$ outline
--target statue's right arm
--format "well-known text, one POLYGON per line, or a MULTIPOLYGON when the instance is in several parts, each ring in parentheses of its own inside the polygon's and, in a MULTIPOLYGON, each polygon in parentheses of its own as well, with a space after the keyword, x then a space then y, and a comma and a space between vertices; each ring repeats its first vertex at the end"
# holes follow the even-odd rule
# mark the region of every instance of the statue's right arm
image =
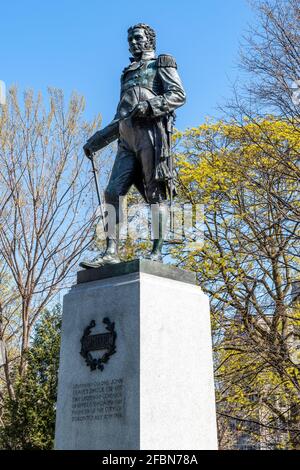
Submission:
POLYGON ((105 147, 115 140, 119 137, 119 119, 115 119, 104 128, 98 131, 92 136, 89 138, 83 148, 87 156, 87 152, 90 154, 96 152, 101 149, 105 147))

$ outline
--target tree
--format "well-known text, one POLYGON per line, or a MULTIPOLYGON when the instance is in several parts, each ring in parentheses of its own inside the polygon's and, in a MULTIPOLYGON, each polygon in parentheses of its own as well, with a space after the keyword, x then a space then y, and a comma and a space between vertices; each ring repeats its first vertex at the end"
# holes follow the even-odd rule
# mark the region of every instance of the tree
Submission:
MULTIPOLYGON (((0 251, 1 255, 0 276, 0 340, 5 346, 5 364, 0 369, 0 426, 4 426, 5 407, 8 399, 13 403, 20 388, 22 377, 26 370, 32 331, 45 309, 59 295, 60 291, 72 284, 79 256, 90 242, 94 225, 97 219, 96 203, 91 190, 94 183, 90 173, 90 167, 82 151, 82 144, 100 123, 99 117, 89 124, 83 119, 84 99, 73 94, 66 106, 62 91, 54 89, 49 89, 49 104, 45 106, 40 93, 36 98, 31 90, 25 92, 23 101, 19 100, 17 92, 13 87, 9 93, 7 104, 0 109, 0 251)), ((101 167, 106 171, 106 163, 102 154, 98 157, 101 167)))
POLYGON ((274 194, 283 201, 288 201, 296 205, 299 200, 299 189, 283 170, 284 165, 273 157, 286 145, 294 148, 294 154, 290 154, 291 160, 296 159, 300 149, 300 144, 293 126, 270 116, 257 122, 245 120, 241 126, 239 122, 226 123, 222 122, 210 123, 177 134, 178 181, 181 201, 205 204, 205 239, 202 247, 188 249, 188 239, 183 247, 170 246, 170 252, 179 265, 196 271, 200 285, 210 295, 215 348, 217 396, 219 415, 243 423, 252 423, 252 435, 256 435, 267 445, 298 447, 300 436, 299 418, 300 392, 300 368, 295 356, 291 339, 299 322, 299 311, 290 311, 290 292, 293 280, 297 279, 299 271, 299 221, 291 216, 287 205, 274 204, 274 194), (269 137, 268 145, 264 140, 267 133, 269 137), (266 429, 268 433, 262 436, 266 429))
POLYGON ((0 236, 0 250, 6 271, 10 277, 20 301, 21 328, 21 345, 19 353, 19 367, 22 375, 25 365, 24 360, 29 343, 31 329, 45 307, 66 283, 78 261, 78 257, 90 241, 90 233, 95 217, 90 195, 91 175, 82 151, 82 144, 97 124, 96 120, 91 124, 87 124, 82 117, 84 102, 82 98, 73 95, 66 110, 61 90, 50 90, 49 111, 44 108, 41 95, 35 98, 30 90, 24 94, 24 102, 19 104, 16 89, 11 89, 7 105, 3 109, 0 118, 0 185, 1 193, 7 195, 1 213, 0 236))
POLYGON ((54 441, 55 417, 55 412, 60 342, 61 308, 58 304, 51 311, 47 310, 43 311, 40 319, 35 326, 32 344, 26 353, 27 359, 27 367, 21 378, 17 370, 14 384, 15 396, 6 395, 2 417, 2 425, 0 429, 0 447, 7 449, 52 449, 54 441))
MULTIPOLYGON (((297 186, 299 181, 300 175, 299 157, 295 159, 295 153, 300 136, 300 83, 299 79, 300 61, 300 29, 299 25, 300 11, 300 0, 266 0, 253 2, 257 15, 257 26, 252 27, 246 37, 241 50, 241 68, 246 74, 246 80, 242 80, 240 85, 234 89, 234 98, 227 105, 224 111, 227 118, 232 118, 240 127, 246 139, 255 138, 253 134, 249 135, 247 126, 243 125, 245 117, 255 125, 259 127, 261 119, 272 113, 293 132, 293 138, 276 149, 276 153, 272 153, 272 158, 275 166, 280 163, 277 168, 297 186)), ((300 211, 299 204, 291 204, 288 198, 282 198, 275 192, 270 194, 273 199, 273 204, 284 206, 289 210, 291 217, 300 220, 300 211)), ((261 127, 258 132, 265 151, 270 141, 270 134, 261 127)), ((277 177, 282 177, 280 172, 277 177)))
POLYGON ((256 26, 252 26, 245 38, 241 52, 241 66, 248 75, 249 79, 242 88, 244 92, 237 95, 238 103, 244 104, 244 112, 247 108, 251 115, 256 111, 260 111, 264 114, 271 112, 290 124, 295 126, 295 130, 299 132, 298 124, 300 116, 299 97, 300 40, 299 20, 300 16, 300 0, 264 0, 253 2, 257 16, 256 26))
MULTIPOLYGON (((241 66, 247 77, 234 91, 234 97, 225 109, 226 121, 234 125, 237 139, 239 143, 236 155, 242 155, 241 165, 232 169, 245 186, 247 196, 250 185, 254 198, 241 197, 242 207, 250 215, 241 238, 244 242, 237 251, 240 256, 251 239, 253 253, 248 252, 249 260, 254 259, 252 275, 247 274, 246 286, 252 277, 254 288, 248 292, 247 310, 256 301, 255 311, 259 307, 255 328, 250 335, 249 328, 238 316, 227 332, 222 330, 221 340, 227 345, 222 354, 220 375, 232 368, 231 375, 243 392, 245 400, 240 409, 241 416, 234 412, 239 406, 232 401, 227 416, 235 415, 241 428, 253 424, 260 439, 263 425, 265 445, 299 448, 299 360, 295 358, 293 343, 299 342, 299 309, 295 307, 291 310, 289 306, 291 284, 299 278, 299 182, 300 174, 299 159, 300 85, 299 81, 300 49, 300 0, 265 0, 253 2, 257 13, 256 26, 251 28, 244 42, 241 53, 241 66), (253 341, 259 327, 261 337, 268 338, 269 344, 253 341), (256 156, 260 158, 262 168, 254 171, 256 156), (250 410, 250 420, 242 420, 246 417, 246 409, 250 410), (250 373, 249 359, 255 367, 250 373), (247 164, 243 157, 248 154, 249 158, 247 164), (259 363, 262 370, 256 375, 259 363), (244 387, 252 378, 251 386, 244 387), (254 295, 260 287, 260 296, 254 295), (257 401, 253 400, 255 388, 257 401), (260 286, 263 278, 266 286, 260 286), (256 242, 252 244, 252 236, 256 242), (265 317, 268 313, 268 323, 265 317), (269 362, 269 368, 264 367, 269 362)), ((233 244, 233 255, 238 247, 233 244)))

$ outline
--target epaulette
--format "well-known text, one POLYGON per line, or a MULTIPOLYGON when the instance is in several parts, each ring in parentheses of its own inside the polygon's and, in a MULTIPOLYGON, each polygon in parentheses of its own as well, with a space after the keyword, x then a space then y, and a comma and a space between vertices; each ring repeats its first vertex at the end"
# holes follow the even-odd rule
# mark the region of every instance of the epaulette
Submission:
POLYGON ((160 67, 172 67, 177 68, 177 65, 175 59, 170 55, 164 54, 162 54, 158 56, 157 62, 157 66, 160 67))
POLYGON ((128 70, 129 66, 126 66, 122 71, 121 75, 124 75, 127 70, 128 70))

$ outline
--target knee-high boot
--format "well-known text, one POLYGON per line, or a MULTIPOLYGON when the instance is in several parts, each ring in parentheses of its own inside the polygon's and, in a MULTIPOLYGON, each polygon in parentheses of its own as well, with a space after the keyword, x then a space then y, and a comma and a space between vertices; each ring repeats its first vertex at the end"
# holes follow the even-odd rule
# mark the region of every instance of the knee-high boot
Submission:
POLYGON ((108 227, 107 223, 105 227, 106 241, 106 248, 103 254, 99 254, 91 260, 85 259, 80 262, 80 266, 84 268, 96 268, 104 265, 105 264, 116 264, 120 262, 118 251, 119 237, 119 222, 115 226, 115 236, 108 232, 108 227))
POLYGON ((147 258, 154 261, 162 262, 162 249, 165 237, 169 213, 169 209, 166 203, 159 203, 152 207, 152 225, 154 237, 153 246, 151 252, 147 258))

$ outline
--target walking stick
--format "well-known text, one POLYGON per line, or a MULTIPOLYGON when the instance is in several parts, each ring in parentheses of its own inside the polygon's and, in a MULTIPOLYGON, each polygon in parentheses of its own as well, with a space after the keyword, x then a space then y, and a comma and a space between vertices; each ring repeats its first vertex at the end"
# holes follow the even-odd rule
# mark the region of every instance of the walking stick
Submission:
POLYGON ((174 220, 173 201, 173 156, 171 153, 170 160, 170 170, 171 174, 170 183, 170 229, 171 235, 174 239, 174 220))
POLYGON ((170 182, 170 227, 171 237, 174 238, 174 221, 173 200, 173 177, 174 179, 173 170, 173 161, 172 144, 172 140, 174 121, 174 116, 172 116, 169 120, 167 125, 168 129, 169 149, 169 159, 170 157, 169 163, 170 175, 171 173, 170 182))
POLYGON ((101 217, 102 220, 104 233, 105 233, 104 213, 104 210, 101 197, 98 181, 97 174, 98 174, 98 170, 96 167, 94 159, 95 153, 92 152, 90 155, 90 159, 92 164, 92 172, 93 172, 96 189, 99 206, 100 207, 101 217))

